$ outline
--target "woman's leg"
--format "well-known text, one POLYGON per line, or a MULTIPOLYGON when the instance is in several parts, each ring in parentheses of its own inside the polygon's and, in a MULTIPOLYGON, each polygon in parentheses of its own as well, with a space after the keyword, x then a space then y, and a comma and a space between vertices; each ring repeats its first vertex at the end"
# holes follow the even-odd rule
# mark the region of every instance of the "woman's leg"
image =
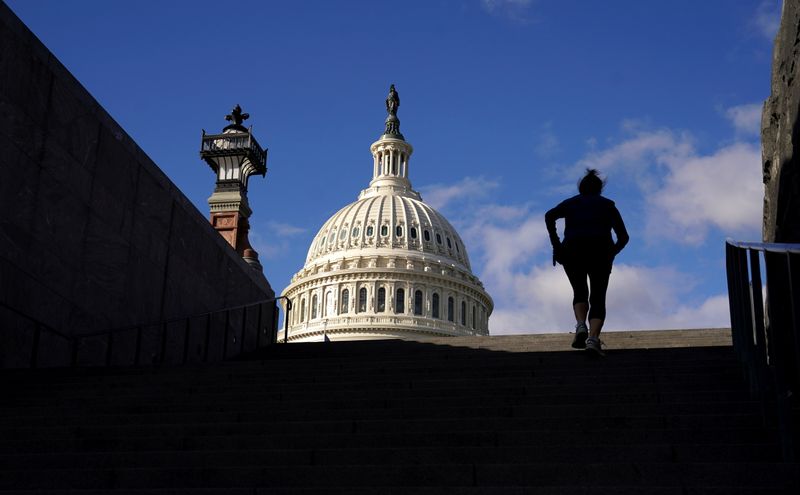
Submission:
POLYGON ((598 337, 602 329, 606 315, 606 305, 605 307, 607 289, 612 265, 603 263, 599 266, 595 266, 589 271, 588 275, 591 287, 591 291, 589 299, 590 310, 588 314, 590 327, 589 332, 589 337, 598 337))

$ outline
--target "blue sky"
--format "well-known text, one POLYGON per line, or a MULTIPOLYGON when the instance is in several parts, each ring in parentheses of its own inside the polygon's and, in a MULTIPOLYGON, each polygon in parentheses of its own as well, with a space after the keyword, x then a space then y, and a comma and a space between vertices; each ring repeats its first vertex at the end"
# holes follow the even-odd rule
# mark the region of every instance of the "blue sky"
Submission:
POLYGON ((617 202, 633 239, 618 259, 610 282, 607 329, 718 327, 729 325, 724 276, 724 238, 760 240, 761 197, 759 128, 761 103, 769 96, 771 51, 781 9, 779 0, 629 1, 481 0, 236 2, 184 1, 5 0, 13 9, 206 216, 215 178, 198 156, 201 129, 217 131, 227 123, 222 118, 238 102, 250 115, 255 134, 270 153, 267 177, 250 180, 251 236, 272 285, 279 293, 303 264, 310 241, 328 217, 353 200, 372 177, 371 143, 383 132, 384 99, 391 82, 401 94, 401 130, 415 149, 410 165, 410 178, 425 200, 447 216, 465 240, 474 269, 496 302, 489 329, 493 334, 568 331, 572 328, 570 289, 561 269, 552 267, 542 213, 575 191, 575 184, 585 166, 598 167, 608 178, 606 194, 617 202))

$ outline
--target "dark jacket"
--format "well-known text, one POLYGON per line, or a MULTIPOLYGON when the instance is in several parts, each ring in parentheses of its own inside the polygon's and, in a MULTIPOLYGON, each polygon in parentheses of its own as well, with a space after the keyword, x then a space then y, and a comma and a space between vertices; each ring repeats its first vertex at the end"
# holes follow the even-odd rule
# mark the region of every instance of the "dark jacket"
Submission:
POLYGON ((629 237, 621 216, 613 201, 600 195, 579 194, 562 202, 545 214, 545 221, 552 245, 556 252, 561 249, 562 243, 556 231, 556 219, 565 218, 565 224, 563 245, 568 248, 590 249, 598 253, 607 253, 612 257, 619 253, 629 241, 629 237), (610 234, 613 229, 617 239, 616 244, 610 234))

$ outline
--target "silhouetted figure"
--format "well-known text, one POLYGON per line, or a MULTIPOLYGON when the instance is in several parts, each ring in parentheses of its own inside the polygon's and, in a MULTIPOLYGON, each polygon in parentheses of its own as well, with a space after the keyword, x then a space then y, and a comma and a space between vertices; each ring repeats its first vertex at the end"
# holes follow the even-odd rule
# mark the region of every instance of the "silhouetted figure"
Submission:
POLYGON ((553 249, 553 264, 559 263, 563 265, 573 290, 573 306, 577 325, 572 347, 587 350, 602 355, 601 344, 599 337, 606 316, 605 299, 614 257, 622 250, 630 240, 621 216, 613 201, 600 195, 605 184, 595 169, 588 169, 586 174, 580 181, 578 187, 580 194, 563 201, 545 214, 545 221, 553 249), (564 241, 560 240, 556 230, 556 220, 560 218, 565 218, 564 241), (616 242, 612 239, 611 230, 616 234, 616 242), (589 328, 585 325, 588 317, 589 328))

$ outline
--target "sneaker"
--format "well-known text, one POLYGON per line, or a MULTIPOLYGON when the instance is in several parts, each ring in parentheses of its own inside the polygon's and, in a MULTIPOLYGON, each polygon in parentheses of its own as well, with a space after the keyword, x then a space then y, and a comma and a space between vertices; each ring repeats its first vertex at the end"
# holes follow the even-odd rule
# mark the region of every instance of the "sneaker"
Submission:
POLYGON ((595 337, 588 337, 585 342, 585 350, 589 353, 593 355, 600 356, 605 356, 605 354, 602 350, 603 343, 599 338, 595 337))
POLYGON ((588 329, 585 323, 580 323, 576 325, 575 336, 571 346, 576 349, 584 349, 586 346, 585 342, 586 342, 588 334, 588 329))

